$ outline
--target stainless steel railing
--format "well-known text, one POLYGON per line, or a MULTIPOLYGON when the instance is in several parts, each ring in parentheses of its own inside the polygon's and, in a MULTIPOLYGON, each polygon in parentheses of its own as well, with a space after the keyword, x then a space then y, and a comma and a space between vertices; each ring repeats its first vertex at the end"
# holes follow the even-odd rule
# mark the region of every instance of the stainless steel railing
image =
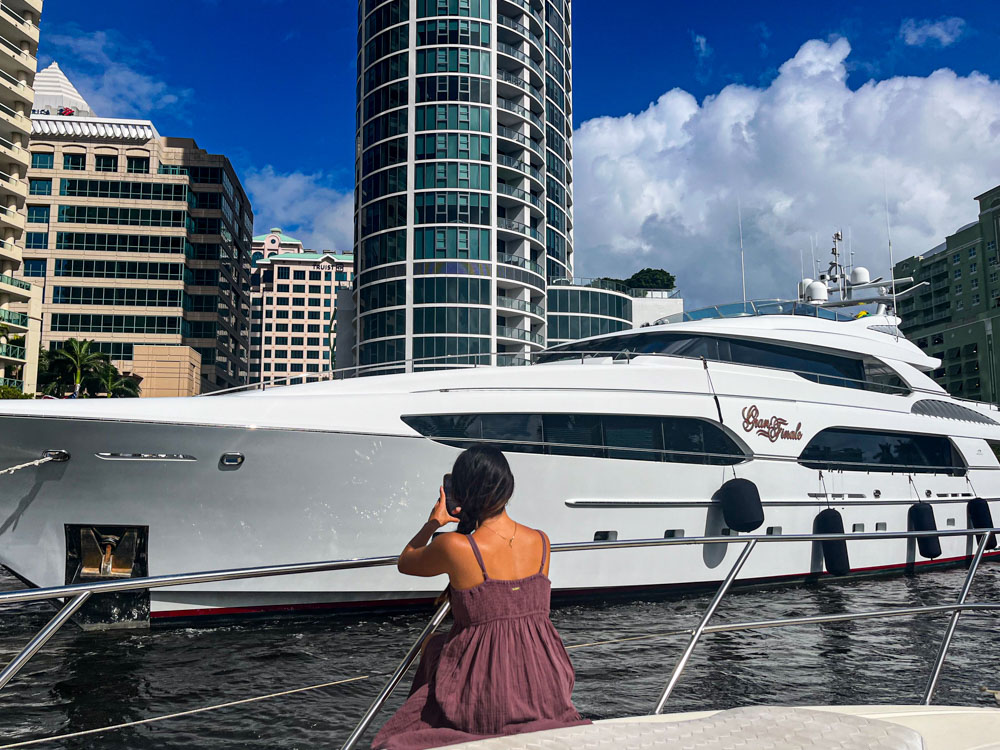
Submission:
MULTIPOLYGON (((925 615, 950 614, 950 619, 933 665, 923 696, 923 703, 929 705, 933 697, 961 614, 965 611, 1000 611, 1000 603, 967 602, 971 587, 990 539, 1000 528, 926 531, 874 532, 865 533, 717 536, 559 543, 551 546, 553 553, 716 544, 744 544, 743 548, 695 627, 674 630, 661 635, 687 635, 690 639, 673 669, 654 709, 659 715, 677 685, 692 654, 703 636, 709 634, 867 619, 925 615), (911 540, 932 537, 979 537, 958 601, 954 603, 718 624, 712 625, 710 621, 758 544, 901 539, 911 540)), ((91 596, 106 593, 223 581, 389 566, 395 564, 397 556, 374 557, 253 567, 166 575, 4 592, 0 592, 0 606, 18 602, 69 599, 58 612, 0 672, 0 691, 27 664, 91 596)), ((446 601, 440 606, 340 749, 351 750, 370 726, 419 654, 424 643, 449 613, 450 604, 446 601)))

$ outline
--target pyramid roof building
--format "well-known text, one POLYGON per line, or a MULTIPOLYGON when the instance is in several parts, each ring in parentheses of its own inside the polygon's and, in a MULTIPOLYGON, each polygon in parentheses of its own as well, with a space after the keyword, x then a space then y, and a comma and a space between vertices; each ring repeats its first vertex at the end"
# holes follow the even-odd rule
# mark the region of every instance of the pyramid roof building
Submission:
POLYGON ((95 115, 90 106, 73 84, 69 80, 60 68, 57 62, 53 62, 48 67, 37 73, 34 83, 34 101, 32 114, 94 117, 95 115))

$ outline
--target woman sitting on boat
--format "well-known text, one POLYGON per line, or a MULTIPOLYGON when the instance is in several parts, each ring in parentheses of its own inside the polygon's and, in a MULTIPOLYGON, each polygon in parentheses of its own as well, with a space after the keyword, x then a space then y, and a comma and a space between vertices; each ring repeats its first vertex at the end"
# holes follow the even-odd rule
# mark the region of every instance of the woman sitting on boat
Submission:
POLYGON ((461 453, 452 469, 452 490, 458 519, 449 513, 443 488, 428 520, 399 556, 398 569, 404 574, 427 577, 447 573, 454 623, 450 632, 429 639, 407 701, 377 734, 372 746, 378 750, 412 750, 585 723, 570 700, 575 676, 563 643, 550 620, 549 541, 544 532, 520 525, 505 510, 514 489, 514 479, 503 453, 489 446, 475 446, 461 453), (458 521, 458 531, 432 537, 439 528, 458 521))

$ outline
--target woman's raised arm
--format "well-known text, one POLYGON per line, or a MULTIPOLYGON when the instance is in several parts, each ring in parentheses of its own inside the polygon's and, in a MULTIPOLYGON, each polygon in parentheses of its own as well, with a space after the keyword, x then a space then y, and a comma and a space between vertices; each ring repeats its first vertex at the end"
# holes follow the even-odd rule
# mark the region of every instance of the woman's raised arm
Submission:
POLYGON ((397 563, 398 570, 404 574, 425 577, 430 577, 450 572, 454 545, 451 535, 442 535, 431 541, 434 533, 449 523, 457 523, 459 519, 449 514, 446 503, 444 490, 442 486, 439 498, 430 514, 428 520, 400 553, 397 563))

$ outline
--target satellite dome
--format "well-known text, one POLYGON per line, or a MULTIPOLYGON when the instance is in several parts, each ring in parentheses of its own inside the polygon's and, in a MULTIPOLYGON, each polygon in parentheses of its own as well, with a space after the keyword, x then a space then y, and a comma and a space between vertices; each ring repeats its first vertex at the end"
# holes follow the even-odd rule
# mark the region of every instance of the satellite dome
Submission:
POLYGON ((828 301, 828 289, 825 283, 821 281, 812 281, 807 287, 804 297, 806 302, 811 303, 822 303, 828 301))
POLYGON ((809 278, 804 278, 799 282, 798 287, 798 295, 800 299, 805 299, 806 293, 809 285, 813 283, 813 279, 809 278))
POLYGON ((870 273, 868 269, 863 267, 856 267, 851 272, 850 277, 850 281, 852 285, 866 284, 870 282, 870 273))

